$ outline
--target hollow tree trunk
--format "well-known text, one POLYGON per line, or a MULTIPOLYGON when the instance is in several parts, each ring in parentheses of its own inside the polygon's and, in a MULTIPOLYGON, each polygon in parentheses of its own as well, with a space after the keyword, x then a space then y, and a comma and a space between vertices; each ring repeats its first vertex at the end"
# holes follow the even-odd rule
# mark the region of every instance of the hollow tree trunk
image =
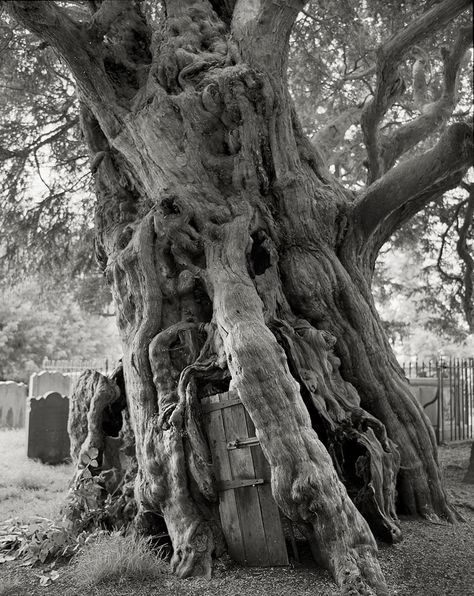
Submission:
MULTIPOLYGON (((236 3, 232 38, 207 1, 168 2, 167 27, 161 38, 156 33, 150 45, 147 29, 133 8, 126 8, 111 38, 126 30, 127 62, 109 45, 106 50, 108 72, 91 90, 82 75, 84 64, 78 51, 66 60, 78 78, 82 101, 82 128, 91 153, 97 193, 96 253, 114 295, 123 348, 123 383, 85 374, 75 395, 88 394, 88 421, 78 405, 71 423, 76 455, 93 446, 100 450, 100 460, 119 461, 121 448, 130 444, 119 435, 116 444, 107 439, 106 407, 118 413, 126 407, 135 442, 137 526, 149 527, 155 513, 162 514, 173 545, 172 567, 179 576, 210 575, 212 554, 222 552, 223 542, 217 512, 217 495, 208 446, 200 422, 200 398, 233 387, 251 416, 271 471, 273 495, 282 511, 304 531, 319 562, 330 569, 339 584, 350 594, 388 593, 377 561, 374 534, 390 542, 401 539, 396 510, 398 478, 398 506, 411 514, 452 516, 440 481, 432 432, 394 358, 373 305, 370 288, 373 260, 363 258, 354 222, 348 218, 354 198, 326 170, 321 158, 301 131, 285 83, 285 55, 272 50, 288 37, 295 8, 264 10, 258 23, 236 3), (261 25, 264 35, 257 44, 250 32, 261 25)), ((96 58, 88 52, 91 68, 98 68, 96 58)))

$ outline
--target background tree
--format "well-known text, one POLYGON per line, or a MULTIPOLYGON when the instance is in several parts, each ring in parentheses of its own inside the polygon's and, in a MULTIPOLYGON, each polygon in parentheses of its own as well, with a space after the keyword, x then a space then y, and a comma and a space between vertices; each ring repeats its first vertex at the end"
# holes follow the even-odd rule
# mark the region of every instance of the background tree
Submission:
MULTIPOLYGON (((459 299, 459 283, 442 283, 437 273, 437 251, 429 248, 424 252, 417 246, 423 242, 415 238, 413 250, 408 250, 406 241, 402 246, 393 241, 385 246, 378 259, 373 289, 377 307, 399 362, 436 360, 441 357, 471 357, 474 350, 474 336, 469 332, 459 299)), ((451 253, 449 260, 445 265, 449 265, 451 270, 458 270, 459 264, 455 263, 451 253)))
MULTIPOLYGON (((384 40, 375 26, 376 51, 369 97, 364 100, 360 114, 368 184, 356 193, 353 184, 345 187, 328 168, 324 157, 334 150, 316 135, 313 146, 304 132, 287 87, 288 40, 304 2, 178 0, 161 4, 107 1, 66 3, 3 1, 11 17, 60 54, 76 82, 81 107, 80 124, 89 149, 96 190, 96 255, 113 292, 124 352, 123 369, 109 379, 92 372, 84 376, 73 401, 72 425, 74 453, 96 446, 106 459, 104 432, 119 433, 118 412, 126 401, 136 445, 137 526, 150 525, 156 512, 161 512, 174 547, 172 567, 181 576, 210 573, 211 555, 223 546, 216 511, 217 493, 199 415, 199 398, 231 387, 246 405, 272 470, 272 491, 281 511, 303 530, 320 562, 329 568, 348 594, 387 593, 372 532, 390 541, 401 538, 394 502, 402 512, 454 519, 441 484, 433 434, 397 363, 375 308, 370 287, 377 254, 395 231, 444 192, 459 185, 472 159, 472 128, 461 120, 448 125, 432 148, 413 156, 410 152, 447 124, 456 104, 457 76, 469 42, 469 29, 457 21, 457 33, 451 39, 449 26, 471 3, 459 0, 443 0, 424 12, 422 6, 402 14, 395 33, 384 40), (451 48, 443 52, 444 72, 440 101, 428 102, 421 85, 413 90, 420 113, 402 126, 385 128, 406 88, 401 71, 408 52, 433 34, 446 35, 451 48), (114 425, 101 426, 101 419, 115 402, 114 425), (85 426, 84 407, 95 413, 89 427, 85 426)), ((381 6, 365 2, 352 6, 353 13, 378 22, 381 6)), ((425 53, 418 48, 413 80, 420 81, 425 53)), ((331 36, 316 32, 323 48, 331 36)), ((323 22, 329 6, 318 3, 323 22)))
POLYGON ((98 316, 91 318, 80 309, 69 288, 51 284, 48 289, 43 280, 39 282, 29 280, 10 289, 3 289, 0 294, 0 379, 27 382, 32 373, 40 370, 44 359, 74 359, 89 360, 102 358, 106 355, 116 357, 120 355, 118 338, 111 321, 98 316))

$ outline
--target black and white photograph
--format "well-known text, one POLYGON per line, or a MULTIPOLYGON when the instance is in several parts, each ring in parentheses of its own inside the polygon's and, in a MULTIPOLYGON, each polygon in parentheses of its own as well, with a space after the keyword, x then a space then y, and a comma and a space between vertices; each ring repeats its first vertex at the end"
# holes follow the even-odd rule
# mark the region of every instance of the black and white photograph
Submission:
POLYGON ((473 6, 468 0, 0 0, 0 596, 474 596, 474 263, 473 6))

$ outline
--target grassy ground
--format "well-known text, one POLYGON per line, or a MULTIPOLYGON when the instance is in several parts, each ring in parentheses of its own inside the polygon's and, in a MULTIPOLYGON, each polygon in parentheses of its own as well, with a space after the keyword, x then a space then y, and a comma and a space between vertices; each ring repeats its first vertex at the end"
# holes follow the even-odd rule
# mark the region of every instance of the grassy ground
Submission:
MULTIPOLYGON (((302 595, 336 596, 338 592, 328 573, 317 568, 308 557, 303 557, 303 563, 283 568, 242 568, 229 561, 217 562, 212 580, 177 580, 168 574, 161 563, 152 560, 144 561, 139 552, 125 555, 127 560, 135 559, 137 563, 127 571, 121 562, 126 548, 118 539, 102 543, 77 562, 58 568, 59 578, 47 587, 39 586, 40 575, 51 570, 47 567, 28 569, 15 562, 0 564, 0 596, 146 596, 152 594, 156 596, 272 596, 302 595), (111 582, 96 583, 95 579, 103 578, 102 570, 110 565, 111 582), (122 570, 119 580, 115 574, 118 568, 122 570)), ((440 524, 404 519, 402 525, 405 537, 403 543, 390 547, 380 545, 380 561, 392 594, 399 596, 474 596, 474 486, 463 485, 461 481, 468 461, 470 442, 440 448, 440 458, 448 492, 467 522, 454 525, 440 524)), ((27 460, 25 454, 24 435, 22 431, 0 431, 0 521, 15 515, 25 522, 35 519, 35 515, 50 517, 58 510, 71 474, 70 466, 49 467, 27 460)))
POLYGON ((0 521, 17 516, 21 523, 27 523, 38 517, 53 518, 57 513, 64 497, 64 493, 72 476, 72 466, 68 465, 50 466, 26 458, 26 443, 25 430, 7 430, 1 429, 0 437, 0 521))

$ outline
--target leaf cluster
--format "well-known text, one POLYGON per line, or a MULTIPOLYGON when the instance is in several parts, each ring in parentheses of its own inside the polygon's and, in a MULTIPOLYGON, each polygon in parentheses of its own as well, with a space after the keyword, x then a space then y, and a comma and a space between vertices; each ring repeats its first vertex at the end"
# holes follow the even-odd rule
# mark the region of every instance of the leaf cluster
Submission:
MULTIPOLYGON (((99 466, 97 458, 99 453, 95 447, 82 454, 81 466, 71 483, 71 487, 60 520, 43 519, 33 525, 21 524, 15 520, 8 520, 0 524, 0 562, 21 559, 24 566, 32 566, 60 560, 67 560, 78 553, 82 548, 117 526, 119 519, 118 510, 128 500, 118 493, 105 496, 105 491, 103 486, 104 472, 97 473, 99 466)), ((44 586, 55 579, 50 574, 44 576, 44 586)), ((128 524, 124 523, 121 530, 125 532, 128 524)))

